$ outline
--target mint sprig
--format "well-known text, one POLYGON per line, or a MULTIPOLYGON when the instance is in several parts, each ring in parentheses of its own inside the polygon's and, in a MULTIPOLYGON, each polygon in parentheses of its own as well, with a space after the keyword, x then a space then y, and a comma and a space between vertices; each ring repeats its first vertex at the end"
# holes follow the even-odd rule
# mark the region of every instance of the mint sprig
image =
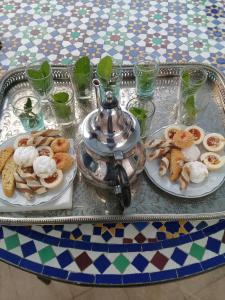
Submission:
POLYGON ((97 67, 97 73, 100 78, 101 79, 107 82, 110 80, 112 74, 113 64, 112 57, 110 56, 105 56, 105 57, 101 59, 97 67))
POLYGON ((31 83, 33 87, 33 89, 39 93, 44 94, 50 89, 51 85, 51 77, 49 76, 51 71, 50 65, 49 65, 48 61, 44 61, 40 66, 40 69, 29 69, 28 68, 27 73, 31 80, 31 83))
POLYGON ((134 107, 130 107, 129 110, 137 119, 139 123, 141 131, 141 134, 144 134, 145 126, 146 128, 146 123, 147 115, 148 111, 143 108, 141 108, 133 106, 134 107))
POLYGON ((91 75, 91 65, 90 60, 87 56, 83 56, 85 57, 82 57, 78 60, 76 62, 73 69, 73 77, 77 85, 80 92, 85 92, 85 89, 89 87, 90 83, 91 75))
POLYGON ((67 102, 68 102, 69 98, 69 94, 66 92, 59 92, 52 95, 51 96, 53 100, 53 107, 55 111, 56 116, 61 119, 69 119, 69 118, 71 114, 71 109, 67 102))
POLYGON ((31 128, 33 128, 37 126, 39 121, 38 116, 38 115, 33 112, 32 109, 33 109, 32 105, 32 101, 28 96, 26 103, 25 103, 23 108, 24 110, 25 111, 18 116, 22 119, 28 119, 30 129, 31 128))

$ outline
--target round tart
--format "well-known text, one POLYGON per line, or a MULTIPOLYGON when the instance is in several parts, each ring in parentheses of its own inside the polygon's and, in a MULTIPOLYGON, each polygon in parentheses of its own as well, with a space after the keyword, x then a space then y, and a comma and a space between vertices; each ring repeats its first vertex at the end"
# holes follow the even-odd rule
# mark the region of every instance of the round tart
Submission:
POLYGON ((47 156, 51 158, 52 158, 54 154, 53 153, 52 149, 48 146, 40 146, 36 148, 38 152, 39 156, 47 156))
POLYGON ((208 170, 216 170, 222 167, 225 163, 225 157, 221 157, 219 154, 212 152, 206 152, 201 155, 200 160, 207 166, 208 170))
POLYGON ((15 149, 19 147, 25 147, 29 145, 27 143, 30 138, 30 135, 22 135, 20 136, 16 139, 14 143, 14 147, 15 149))
POLYGON ((190 126, 185 129, 185 131, 187 131, 191 133, 193 135, 194 139, 194 144, 199 144, 203 141, 205 134, 202 128, 201 128, 197 126, 193 125, 194 126, 190 126))
POLYGON ((74 161, 72 156, 70 154, 62 152, 59 152, 54 154, 53 158, 56 162, 57 169, 59 169, 63 171, 70 169, 71 165, 72 167, 73 161, 74 161))
POLYGON ((177 131, 181 130, 181 128, 179 126, 175 125, 171 125, 166 128, 164 133, 165 139, 173 139, 173 137, 177 131))
POLYGON ((59 185, 62 181, 63 179, 63 175, 62 171, 57 169, 55 173, 54 173, 50 176, 46 178, 41 178, 40 181, 43 186, 50 189, 54 188, 59 185))
POLYGON ((173 137, 174 144, 178 147, 182 149, 190 147, 193 145, 194 141, 193 135, 189 132, 188 131, 178 130, 173 137))
POLYGON ((224 147, 225 141, 224 143, 224 138, 221 134, 215 133, 210 133, 205 136, 203 141, 203 145, 205 148, 207 150, 211 152, 217 152, 221 151, 224 147))

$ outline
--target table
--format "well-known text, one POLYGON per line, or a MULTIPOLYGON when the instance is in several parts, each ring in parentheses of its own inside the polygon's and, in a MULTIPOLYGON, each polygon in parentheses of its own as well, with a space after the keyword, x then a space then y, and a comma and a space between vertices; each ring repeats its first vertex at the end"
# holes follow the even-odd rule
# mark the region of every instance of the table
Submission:
MULTIPOLYGON (((124 64, 134 63, 136 56, 158 58, 160 62, 193 61, 212 64, 225 72, 225 25, 224 1, 206 0, 189 0, 184 2, 175 0, 160 1, 130 0, 97 0, 93 1, 81 0, 75 4, 73 0, 38 1, 32 0, 27 3, 23 1, 2 1, 0 5, 1 37, 3 48, 0 54, 1 68, 5 70, 24 64, 29 60, 46 57, 54 64, 68 64, 74 61, 74 56, 89 55, 93 63, 97 63, 102 54, 106 53, 118 59, 123 59, 124 64)), ((197 221, 188 221, 183 220, 170 222, 142 222, 131 224, 96 224, 18 227, 0 226, 0 259, 35 274, 74 283, 101 285, 121 285, 153 283, 176 279, 200 273, 225 263, 225 220, 197 221)))

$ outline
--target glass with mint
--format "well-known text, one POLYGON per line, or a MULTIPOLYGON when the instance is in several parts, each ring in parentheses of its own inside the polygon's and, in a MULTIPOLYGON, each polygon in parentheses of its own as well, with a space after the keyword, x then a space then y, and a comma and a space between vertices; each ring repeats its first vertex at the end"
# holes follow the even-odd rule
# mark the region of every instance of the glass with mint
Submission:
POLYGON ((155 84, 159 69, 159 66, 157 61, 149 60, 138 60, 135 65, 134 67, 134 71, 136 86, 136 92, 139 97, 143 97, 152 98, 154 95, 155 88, 155 84))
POLYGON ((155 106, 153 102, 154 101, 147 101, 144 99, 138 98, 134 98, 129 101, 126 108, 128 111, 132 113, 139 123, 140 127, 140 134, 142 139, 143 139, 147 138, 150 134, 150 130, 151 124, 155 111, 155 106))
POLYGON ((189 125, 193 125, 196 121, 197 116, 199 112, 204 110, 208 103, 207 97, 198 97, 202 91, 203 86, 207 79, 207 72, 202 68, 192 66, 190 67, 185 67, 181 72, 180 80, 179 95, 179 102, 178 119, 181 124, 189 125))
POLYGON ((79 58, 72 67, 69 67, 69 71, 71 79, 77 99, 80 100, 90 99, 92 94, 92 87, 93 67, 89 58, 85 56, 79 58))
POLYGON ((44 128, 43 115, 42 111, 41 110, 41 106, 39 101, 36 97, 32 96, 24 96, 19 98, 15 98, 12 102, 13 111, 15 115, 19 118, 25 130, 29 132, 32 131, 42 130, 44 128))
POLYGON ((104 56, 106 57, 102 58, 98 64, 97 69, 97 78, 99 79, 100 83, 100 92, 101 100, 104 101, 106 94, 107 91, 111 91, 114 97, 118 99, 119 101, 120 97, 120 92, 122 77, 122 62, 119 60, 114 59, 110 56, 104 56))
POLYGON ((29 82, 35 94, 41 99, 43 99, 47 97, 51 91, 51 90, 53 86, 53 79, 51 66, 47 60, 41 60, 43 61, 38 61, 27 65, 26 68, 26 74, 29 82))
POLYGON ((55 86, 53 89, 51 94, 49 98, 49 101, 58 124, 62 126, 69 126, 73 124, 75 120, 74 98, 74 96, 73 90, 71 87, 59 86, 55 86))

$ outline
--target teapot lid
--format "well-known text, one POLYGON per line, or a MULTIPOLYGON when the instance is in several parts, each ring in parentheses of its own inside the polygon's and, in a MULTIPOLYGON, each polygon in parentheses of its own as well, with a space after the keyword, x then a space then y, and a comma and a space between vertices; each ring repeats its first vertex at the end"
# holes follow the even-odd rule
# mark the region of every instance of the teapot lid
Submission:
POLYGON ((127 111, 121 109, 116 98, 111 91, 107 91, 105 100, 101 102, 100 108, 90 113, 84 120, 82 124, 82 130, 83 138, 84 142, 89 149, 102 156, 107 156, 114 155, 117 151, 125 153, 129 151, 140 139, 140 129, 138 121, 127 111))

